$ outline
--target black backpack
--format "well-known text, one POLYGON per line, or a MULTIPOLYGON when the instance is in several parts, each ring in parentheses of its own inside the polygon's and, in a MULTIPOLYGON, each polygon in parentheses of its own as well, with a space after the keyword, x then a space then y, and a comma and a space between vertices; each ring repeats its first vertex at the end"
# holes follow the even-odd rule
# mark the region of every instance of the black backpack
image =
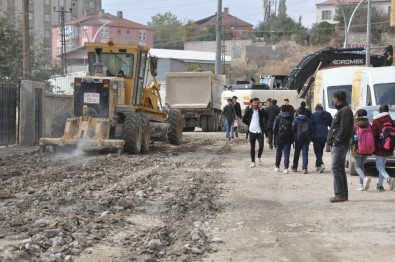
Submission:
POLYGON ((281 118, 279 125, 279 128, 278 137, 283 140, 292 140, 292 124, 290 120, 282 117, 281 118))
POLYGON ((299 121, 297 124, 296 136, 296 140, 305 142, 310 141, 311 137, 310 136, 310 125, 309 121, 299 121))

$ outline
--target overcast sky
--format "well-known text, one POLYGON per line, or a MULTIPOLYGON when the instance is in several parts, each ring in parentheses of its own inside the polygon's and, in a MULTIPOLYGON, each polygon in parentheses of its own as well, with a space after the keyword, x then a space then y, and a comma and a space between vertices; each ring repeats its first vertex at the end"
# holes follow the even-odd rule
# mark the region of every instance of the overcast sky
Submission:
MULTIPOLYGON (((163 14, 168 11, 172 12, 181 22, 186 22, 190 19, 195 21, 215 14, 217 7, 217 0, 102 0, 104 10, 114 15, 118 11, 123 11, 126 19, 143 24, 147 24, 151 19, 151 17, 159 13, 163 14)), ((222 7, 228 7, 230 14, 239 18, 256 26, 259 22, 263 20, 263 0, 222 0, 222 7)), ((303 25, 310 27, 315 21, 316 12, 315 11, 315 4, 325 1, 323 0, 286 0, 287 10, 287 14, 296 20, 301 16, 303 25)))

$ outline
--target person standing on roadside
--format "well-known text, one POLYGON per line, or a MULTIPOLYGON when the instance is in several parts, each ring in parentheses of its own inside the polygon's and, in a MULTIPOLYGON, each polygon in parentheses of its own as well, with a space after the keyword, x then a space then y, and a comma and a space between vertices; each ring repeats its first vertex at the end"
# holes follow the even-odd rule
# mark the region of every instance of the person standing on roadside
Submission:
POLYGON ((395 184, 395 179, 391 178, 385 168, 386 160, 387 162, 388 157, 393 156, 394 147, 388 150, 382 147, 380 141, 380 137, 382 133, 384 125, 385 125, 391 128, 395 127, 395 123, 392 119, 389 112, 389 105, 382 105, 379 109, 379 114, 373 117, 373 122, 372 129, 377 141, 376 145, 376 150, 374 154, 376 155, 376 167, 379 173, 379 176, 377 186, 377 191, 384 191, 383 183, 384 179, 389 183, 390 190, 394 190, 395 184))
POLYGON ((322 174, 325 168, 323 161, 323 154, 327 138, 328 133, 328 129, 331 125, 332 121, 332 117, 330 113, 324 110, 321 104, 316 104, 315 111, 310 118, 311 124, 312 122, 312 127, 313 131, 312 136, 313 147, 316 158, 315 166, 317 171, 322 174))
POLYGON ((265 132, 267 136, 268 140, 269 147, 272 151, 274 145, 275 148, 276 146, 275 138, 273 141, 273 139, 274 135, 273 130, 274 121, 276 117, 280 112, 280 108, 277 105, 277 101, 278 100, 274 99, 272 100, 271 101, 271 105, 267 107, 266 106, 266 111, 268 118, 267 117, 267 122, 265 126, 266 129, 265 132))
POLYGON ((226 132, 226 139, 230 141, 234 134, 233 133, 233 129, 234 121, 237 116, 236 115, 235 110, 233 106, 233 100, 230 98, 228 98, 227 101, 228 104, 225 106, 224 107, 221 113, 221 119, 224 119, 224 121, 226 132))
POLYGON ((365 176, 365 169, 364 167, 368 154, 360 154, 358 151, 358 141, 357 128, 369 128, 371 131, 371 127, 368 120, 367 113, 366 109, 360 109, 356 111, 354 123, 354 130, 353 134, 354 138, 352 139, 351 148, 351 153, 354 160, 355 165, 355 169, 359 177, 360 182, 356 190, 360 191, 364 191, 368 190, 370 185, 371 179, 365 176))
POLYGON ((264 143, 263 139, 263 135, 265 119, 265 111, 261 110, 259 106, 259 99, 254 97, 252 104, 252 108, 249 108, 245 113, 242 122, 248 126, 250 141, 250 149, 251 163, 250 167, 252 168, 256 166, 255 159, 255 151, 256 141, 258 141, 258 163, 261 163, 261 158, 263 151, 263 147, 264 143))
POLYGON ((338 111, 337 112, 332 122, 328 135, 327 143, 331 146, 331 155, 332 159, 331 166, 331 171, 334 178, 334 190, 335 196, 329 199, 331 203, 348 201, 348 191, 347 178, 345 170, 345 162, 347 153, 350 147, 350 140, 353 135, 353 128, 354 124, 353 117, 353 112, 346 102, 346 93, 343 91, 336 91, 333 96, 333 103, 338 111))
POLYGON ((289 111, 294 118, 295 112, 295 111, 294 107, 290 104, 289 105, 289 100, 290 99, 286 98, 284 100, 284 105, 287 105, 290 109, 290 111, 289 111))
POLYGON ((237 116, 236 120, 235 120, 237 124, 234 128, 234 132, 236 137, 238 137, 238 132, 241 122, 242 115, 240 103, 237 102, 237 96, 233 96, 232 98, 233 102, 233 106, 235 110, 236 116, 237 116))
POLYGON ((292 125, 293 117, 290 112, 290 107, 287 105, 283 105, 279 108, 281 112, 277 116, 274 121, 273 128, 273 133, 277 139, 276 143, 277 145, 274 171, 278 173, 279 169, 283 152, 284 154, 284 169, 283 173, 288 175, 289 161, 289 157, 292 143, 293 143, 292 125))
POLYGON ((308 163, 308 155, 309 147, 311 139, 312 131, 312 127, 311 123, 309 119, 306 115, 306 108, 300 107, 297 111, 292 123, 292 131, 294 135, 295 147, 293 163, 292 168, 291 166, 292 171, 297 172, 298 164, 301 151, 302 153, 302 170, 303 174, 307 174, 308 170, 307 171, 308 163))

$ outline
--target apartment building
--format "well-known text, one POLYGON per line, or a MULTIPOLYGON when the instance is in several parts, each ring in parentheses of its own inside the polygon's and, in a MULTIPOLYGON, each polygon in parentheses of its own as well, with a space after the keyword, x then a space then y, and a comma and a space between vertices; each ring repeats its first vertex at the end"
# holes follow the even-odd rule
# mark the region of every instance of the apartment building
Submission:
MULTIPOLYGON (((61 13, 56 11, 65 10, 65 22, 70 21, 85 16, 94 14, 102 9, 102 0, 29 0, 29 22, 30 32, 35 34, 37 38, 41 43, 49 56, 51 54, 52 36, 52 28, 59 25, 61 13)), ((11 11, 18 15, 22 15, 23 9, 23 0, 0 0, 0 10, 5 11, 11 11)))

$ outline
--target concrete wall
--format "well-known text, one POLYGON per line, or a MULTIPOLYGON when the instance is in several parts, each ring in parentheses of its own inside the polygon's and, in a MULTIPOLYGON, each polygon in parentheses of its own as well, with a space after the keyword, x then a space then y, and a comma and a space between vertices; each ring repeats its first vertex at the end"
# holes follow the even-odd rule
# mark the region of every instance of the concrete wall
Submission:
MULTIPOLYGON (((241 51, 244 46, 249 46, 253 44, 251 40, 229 40, 225 41, 225 55, 230 55, 232 59, 232 61, 235 59, 240 59, 241 57, 241 51)), ((184 50, 199 51, 215 52, 216 48, 216 42, 214 41, 196 41, 194 42, 185 42, 184 45, 184 50)))
POLYGON ((69 95, 51 95, 45 94, 45 85, 46 84, 32 81, 22 81, 20 91, 20 127, 19 129, 20 145, 38 145, 39 137, 50 137, 51 133, 51 126, 53 115, 60 110, 72 110, 73 106, 73 96, 69 95), (36 97, 36 90, 41 90, 41 97, 36 97), (40 110, 36 111, 36 103, 41 103, 37 105, 40 110), (39 131, 35 126, 39 124, 39 131))

